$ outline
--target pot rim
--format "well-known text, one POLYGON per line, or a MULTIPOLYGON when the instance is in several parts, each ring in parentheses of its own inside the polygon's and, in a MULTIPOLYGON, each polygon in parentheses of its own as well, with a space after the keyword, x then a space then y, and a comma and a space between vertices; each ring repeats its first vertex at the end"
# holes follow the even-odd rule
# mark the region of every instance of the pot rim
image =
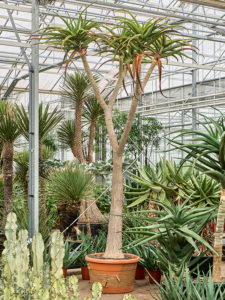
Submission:
POLYGON ((85 259, 89 262, 97 263, 108 264, 129 264, 138 262, 140 259, 140 257, 136 255, 130 254, 125 253, 124 255, 126 256, 133 257, 132 259, 126 260, 120 259, 122 260, 110 259, 103 259, 93 258, 89 256, 94 256, 98 255, 99 256, 105 254, 103 253, 93 253, 95 254, 90 254, 85 257, 85 259))

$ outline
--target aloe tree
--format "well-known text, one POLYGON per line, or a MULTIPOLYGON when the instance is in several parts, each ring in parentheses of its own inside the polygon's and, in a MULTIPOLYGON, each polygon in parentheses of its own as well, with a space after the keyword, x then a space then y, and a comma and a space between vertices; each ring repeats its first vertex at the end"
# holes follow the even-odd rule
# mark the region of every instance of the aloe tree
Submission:
POLYGON ((89 132, 88 151, 87 163, 89 164, 93 162, 93 149, 95 130, 96 124, 99 118, 100 117, 104 114, 103 110, 94 94, 92 95, 86 99, 84 103, 84 107, 82 115, 88 122, 90 125, 89 132))
MULTIPOLYGON (((50 111, 50 108, 48 103, 44 109, 43 104, 42 102, 39 106, 39 172, 41 175, 42 157, 42 150, 43 138, 50 132, 61 122, 63 118, 63 114, 59 111, 57 107, 52 110, 54 111, 50 111)), ((29 140, 29 118, 28 111, 26 111, 23 105, 19 106, 17 104, 16 111, 16 116, 18 125, 24 137, 28 140, 29 140)), ((40 192, 40 205, 42 212, 45 218, 46 214, 46 210, 45 187, 45 183, 43 178, 41 178, 40 183, 41 181, 40 192)))
POLYGON ((86 73, 96 97, 104 112, 107 129, 113 153, 112 195, 109 225, 106 250, 104 256, 106 258, 123 258, 124 255, 121 249, 122 245, 122 220, 119 216, 123 210, 123 182, 122 159, 123 153, 134 118, 139 99, 155 67, 159 63, 154 58, 152 51, 152 46, 159 37, 170 32, 174 26, 168 26, 160 20, 148 20, 140 25, 135 17, 128 11, 131 19, 123 17, 119 18, 115 18, 117 24, 112 28, 105 26, 107 30, 103 33, 100 32, 101 24, 87 20, 87 9, 80 14, 78 20, 71 20, 67 21, 61 17, 67 29, 53 26, 44 28, 44 31, 39 33, 42 44, 54 45, 55 48, 63 50, 65 54, 65 60, 67 65, 76 54, 79 53, 86 73), (86 56, 87 52, 87 46, 94 41, 101 46, 100 53, 104 52, 115 55, 110 59, 118 61, 118 77, 108 103, 103 99, 98 86, 93 76, 86 56), (124 79, 127 74, 127 70, 129 70, 135 84, 134 94, 124 131, 119 143, 118 143, 112 120, 113 107, 124 79), (144 57, 149 62, 150 66, 143 79, 141 79, 141 66, 144 57), (131 72, 131 64, 133 67, 133 72, 131 72), (68 53, 70 57, 66 60, 68 53))
POLYGON ((4 190, 4 201, 3 218, 3 222, 2 227, 4 231, 7 214, 13 211, 13 199, 12 190, 13 184, 12 186, 13 180, 13 160, 14 146, 14 142, 20 135, 20 131, 17 123, 15 117, 15 111, 14 107, 6 101, 0 101, 0 140, 3 145, 3 168, 4 190))
POLYGON ((200 114, 205 120, 206 124, 199 122, 207 132, 186 129, 182 129, 174 132, 172 134, 178 134, 171 140, 171 144, 177 149, 183 150, 187 155, 184 160, 187 161, 191 161, 197 169, 213 178, 221 184, 221 195, 219 209, 217 217, 217 229, 215 235, 214 249, 220 255, 218 256, 214 254, 213 273, 213 278, 215 282, 221 281, 221 268, 222 254, 223 238, 222 240, 224 226, 225 204, 225 151, 224 153, 225 145, 225 123, 224 125, 225 115, 217 109, 220 114, 220 118, 216 121, 209 117, 200 114), (185 137, 185 141, 190 143, 184 144, 177 139, 183 136, 185 137), (193 138, 187 138, 187 135, 197 136, 193 138))

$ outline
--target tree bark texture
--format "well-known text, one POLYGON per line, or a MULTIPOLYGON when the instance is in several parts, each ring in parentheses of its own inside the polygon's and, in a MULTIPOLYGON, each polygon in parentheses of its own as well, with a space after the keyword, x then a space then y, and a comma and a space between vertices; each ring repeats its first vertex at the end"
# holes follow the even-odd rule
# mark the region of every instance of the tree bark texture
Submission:
POLYGON ((75 144, 71 147, 71 150, 75 158, 77 158, 77 154, 75 144))
POLYGON ((221 196, 219 209, 217 217, 217 226, 215 234, 214 233, 215 238, 214 245, 214 249, 218 254, 213 253, 213 278, 214 282, 222 282, 221 271, 222 254, 223 240, 224 218, 225 216, 225 189, 221 189, 221 196))
POLYGON ((3 147, 3 168, 4 188, 4 199, 3 220, 2 227, 3 233, 5 230, 5 226, 8 213, 12 212, 13 210, 13 195, 12 191, 13 187, 12 183, 13 179, 13 157, 14 143, 10 141, 5 141, 3 147))
POLYGON ((42 140, 39 140, 39 169, 40 187, 40 203, 39 201, 40 213, 42 214, 43 218, 43 220, 46 220, 46 193, 45 180, 40 176, 42 172, 42 140))
POLYGON ((88 149, 88 153, 87 164, 89 164, 93 162, 93 151, 94 137, 95 133, 96 119, 95 119, 91 122, 90 129, 89 138, 88 149))
POLYGON ((124 258, 124 255, 122 251, 122 218, 124 197, 123 194, 123 179, 122 160, 122 156, 117 156, 116 150, 113 153, 113 162, 112 185, 111 204, 110 211, 110 215, 108 227, 107 244, 105 253, 103 258, 114 258, 112 259, 124 258))
POLYGON ((82 143, 82 116, 83 100, 79 103, 80 104, 76 106, 75 111, 75 143, 77 159, 78 159, 80 163, 85 163, 84 156, 83 158, 82 143))

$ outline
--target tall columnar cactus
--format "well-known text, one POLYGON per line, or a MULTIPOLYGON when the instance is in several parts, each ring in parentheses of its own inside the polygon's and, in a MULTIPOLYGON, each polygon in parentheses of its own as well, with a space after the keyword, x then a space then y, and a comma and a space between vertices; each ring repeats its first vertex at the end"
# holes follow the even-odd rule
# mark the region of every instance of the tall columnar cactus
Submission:
POLYGON ((41 272, 41 269, 43 265, 43 261, 44 243, 42 237, 43 236, 39 233, 38 233, 34 235, 32 242, 33 260, 33 271, 35 276, 40 276, 41 272))
POLYGON ((53 274, 54 279, 58 279, 62 283, 64 282, 63 271, 62 272, 63 264, 63 260, 65 253, 65 248, 63 240, 63 233, 62 235, 59 231, 55 231, 53 234, 52 238, 51 251, 50 249, 51 258, 52 276, 53 274))
MULTIPOLYGON (((62 268, 65 251, 63 240, 63 235, 59 232, 54 232, 52 237, 51 250, 50 249, 52 270, 50 274, 50 268, 48 263, 43 263, 43 257, 44 245, 42 237, 39 233, 35 234, 32 241, 33 261, 33 269, 29 265, 29 250, 27 246, 28 238, 28 232, 25 230, 21 230, 18 234, 18 240, 17 237, 17 227, 16 223, 17 219, 15 213, 10 213, 7 217, 6 230, 5 230, 7 239, 4 244, 5 248, 2 255, 2 258, 5 264, 2 278, 0 278, 0 300, 23 300, 27 299, 32 300, 80 300, 80 297, 78 287, 78 279, 74 276, 70 276, 68 287, 63 276, 62 268), (69 297, 69 293, 73 293, 71 297, 69 297)), ((101 300, 102 288, 101 283, 94 283, 92 287, 92 298, 86 298, 86 300, 101 300)), ((135 298, 123 298, 127 300, 135 300, 135 298)))

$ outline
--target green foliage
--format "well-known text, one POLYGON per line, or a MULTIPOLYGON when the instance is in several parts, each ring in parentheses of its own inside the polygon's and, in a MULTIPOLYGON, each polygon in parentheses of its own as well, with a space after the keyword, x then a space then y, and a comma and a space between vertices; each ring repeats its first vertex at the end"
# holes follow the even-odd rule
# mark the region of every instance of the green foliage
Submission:
POLYGON ((2 101, 0 101, 0 139, 1 143, 4 142, 9 141, 13 142, 14 141, 19 137, 21 133, 19 129, 17 121, 15 118, 15 108, 8 102, 4 100, 2 101))
POLYGON ((74 265, 75 265, 76 261, 78 261, 80 257, 81 256, 84 254, 82 253, 84 252, 80 251, 81 245, 76 248, 77 249, 73 249, 73 245, 77 242, 71 242, 70 243, 69 238, 67 238, 64 244, 65 246, 65 254, 63 260, 63 268, 69 268, 74 265))
POLYGON ((57 134, 60 145, 63 149, 74 148, 75 146, 75 120, 64 120, 60 125, 57 130, 57 134))
POLYGON ((215 300, 219 299, 221 300, 225 299, 225 292, 223 289, 224 282, 219 283, 215 285, 210 271, 206 276, 202 276, 198 271, 198 275, 194 283, 188 269, 183 269, 179 277, 175 279, 173 278, 173 274, 171 270, 169 270, 169 276, 163 276, 164 286, 160 284, 156 283, 159 289, 159 293, 152 294, 152 297, 156 300, 199 300, 215 300))
MULTIPOLYGON (((151 145, 151 148, 158 148, 161 140, 160 134, 163 129, 163 125, 154 118, 148 117, 141 117, 140 114, 136 114, 129 135, 124 152, 125 156, 132 154, 136 159, 139 153, 151 145)), ((122 136, 124 128, 126 124, 128 115, 127 113, 121 112, 116 108, 113 113, 113 123, 118 142, 119 142, 122 136)), ((98 120, 97 126, 100 130, 96 130, 95 134, 95 138, 96 144, 94 147, 94 151, 97 152, 99 151, 98 145, 102 142, 103 138, 105 143, 109 142, 108 134, 104 118, 103 117, 98 120)), ((146 157, 145 164, 148 164, 148 159, 146 157)))
POLYGON ((86 256, 90 254, 97 253, 101 253, 105 252, 107 236, 106 233, 102 232, 99 232, 99 236, 95 236, 94 239, 92 236, 86 235, 82 232, 82 233, 79 237, 82 242, 80 249, 81 253, 82 253, 79 258, 79 265, 82 266, 87 266, 87 262, 85 259, 86 256))
MULTIPOLYGON (((102 214, 108 214, 110 211, 111 200, 111 196, 109 190, 107 190, 100 198, 96 203, 98 207, 102 214)), ((95 199, 96 199, 108 188, 103 184, 104 183, 98 182, 94 184, 93 189, 95 199)))
POLYGON ((95 95, 91 95, 87 97, 84 102, 84 107, 82 112, 82 116, 90 123, 95 120, 97 121, 100 117, 100 116, 104 116, 104 112, 99 103, 95 95))
POLYGON ((43 145, 52 150, 53 153, 57 151, 58 149, 57 140, 55 135, 54 132, 51 132, 45 136, 44 137, 42 141, 43 145))
POLYGON ((29 167, 29 151, 27 150, 28 151, 19 152, 14 155, 15 169, 14 176, 15 174, 14 180, 22 185, 24 189, 24 191, 27 191, 28 189, 28 185, 27 178, 29 167))
MULTIPOLYGON (((46 105, 44 110, 44 105, 42 102, 39 106, 39 140, 43 140, 43 138, 51 132, 63 119, 63 114, 60 112, 56 106, 51 112, 49 104, 46 105)), ((16 109, 16 117, 18 125, 24 137, 28 140, 29 138, 29 115, 27 111, 25 109, 23 105, 19 106, 17 104, 16 109)))
POLYGON ((49 177, 49 187, 51 196, 57 204, 58 203, 67 202, 68 204, 85 199, 86 200, 93 200, 93 188, 92 183, 94 178, 91 172, 87 168, 85 164, 80 164, 76 161, 71 161, 66 164, 64 168, 60 168, 52 171, 49 177))
MULTIPOLYGON (((52 45, 56 48, 65 52, 65 56, 64 57, 63 62, 66 62, 66 68, 78 51, 81 54, 85 53, 87 47, 93 40, 91 33, 93 29, 97 29, 100 28, 101 24, 97 22, 91 20, 87 20, 87 7, 79 14, 78 20, 64 18, 56 14, 63 22, 66 26, 66 28, 62 27, 49 26, 41 30, 38 34, 41 40, 41 44, 48 44, 52 45), (67 61, 67 59, 69 53, 69 57, 67 61)), ((37 38, 35 33, 35 39, 37 38)))
POLYGON ((216 180, 221 183, 222 187, 225 188, 225 178, 224 174, 225 164, 225 156, 224 152, 225 142, 225 126, 224 122, 225 116, 222 112, 216 109, 221 115, 219 119, 215 121, 211 118, 204 115, 199 114, 205 119, 206 124, 199 122, 204 128, 207 132, 184 129, 178 130, 172 133, 173 134, 178 133, 172 140, 168 139, 175 149, 179 149, 187 153, 187 155, 184 159, 184 161, 191 161, 194 165, 196 169, 207 174, 212 178, 216 180), (186 143, 184 144, 177 139, 183 136, 186 143), (197 137, 191 138, 187 138, 188 135, 194 135, 197 137), (193 162, 191 159, 194 159, 194 164, 193 162))
MULTIPOLYGON (((156 252, 159 260, 168 270, 170 266, 175 277, 179 277, 183 267, 188 263, 192 255, 195 250, 199 253, 198 247, 200 244, 204 244, 208 249, 199 256, 195 259, 196 261, 208 251, 209 249, 215 253, 215 250, 199 235, 204 227, 206 222, 216 217, 217 213, 217 209, 214 207, 194 208, 193 205, 187 205, 189 200, 187 197, 187 200, 182 204, 175 206, 173 202, 167 203, 158 202, 159 207, 163 210, 157 211, 143 211, 147 213, 154 213, 158 214, 158 217, 141 216, 137 216, 137 213, 129 213, 129 216, 133 214, 133 218, 148 223, 148 225, 140 226, 125 230, 125 234, 138 234, 143 236, 138 239, 133 240, 126 248, 141 245, 156 240, 159 244, 156 248, 156 252)), ((190 264, 194 264, 194 260, 190 264)))

